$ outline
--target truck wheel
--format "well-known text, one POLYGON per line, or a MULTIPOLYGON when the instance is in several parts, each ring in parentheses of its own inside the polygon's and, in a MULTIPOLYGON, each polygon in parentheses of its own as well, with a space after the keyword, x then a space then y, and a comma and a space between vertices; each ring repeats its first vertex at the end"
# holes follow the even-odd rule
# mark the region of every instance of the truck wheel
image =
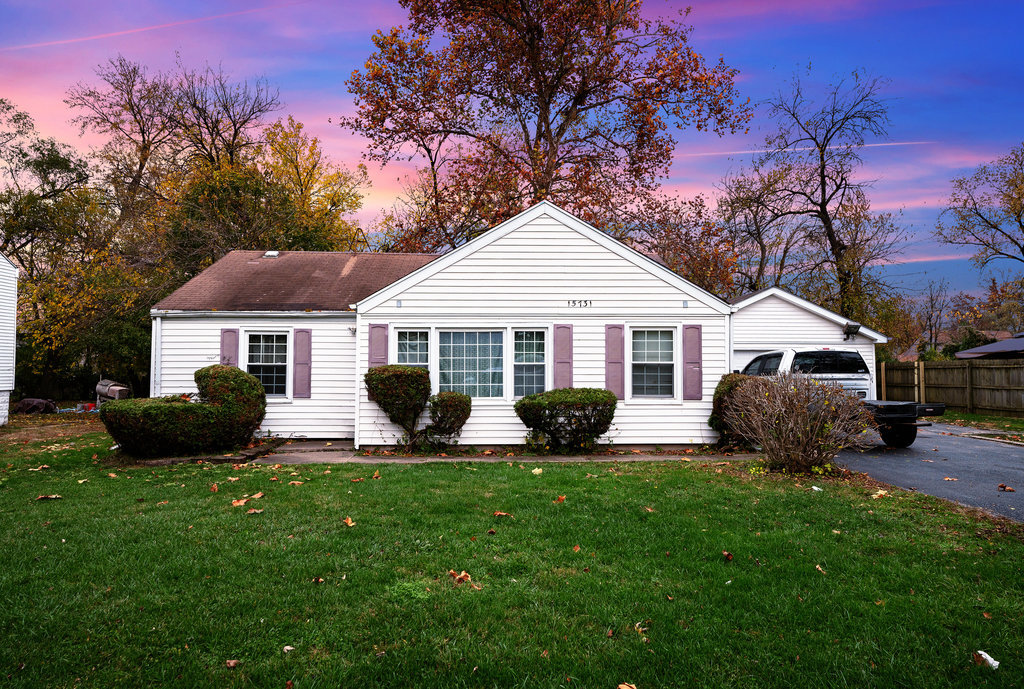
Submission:
POLYGON ((903 424, 892 426, 880 426, 879 433, 886 446, 898 448, 904 448, 908 447, 915 441, 917 434, 917 427, 909 424, 903 424))

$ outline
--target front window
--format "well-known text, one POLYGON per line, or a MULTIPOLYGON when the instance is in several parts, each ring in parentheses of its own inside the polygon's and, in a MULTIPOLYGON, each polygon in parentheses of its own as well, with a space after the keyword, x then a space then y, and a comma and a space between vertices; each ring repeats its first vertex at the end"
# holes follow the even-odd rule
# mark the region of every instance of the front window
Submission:
POLYGON ((455 391, 474 397, 503 397, 503 331, 472 332, 439 332, 439 391, 455 391))
POLYGON ((397 359, 396 363, 406 365, 427 368, 429 361, 428 347, 429 343, 429 333, 425 331, 399 331, 397 335, 397 359))
POLYGON ((513 365, 514 387, 514 396, 520 397, 545 391, 545 331, 514 331, 514 361, 513 365))
POLYGON ((263 386, 267 396, 286 396, 287 374, 287 334, 249 333, 248 338, 247 372, 257 378, 263 386))
POLYGON ((674 393, 674 350, 672 330, 633 330, 632 335, 632 393, 634 397, 672 397, 674 393))

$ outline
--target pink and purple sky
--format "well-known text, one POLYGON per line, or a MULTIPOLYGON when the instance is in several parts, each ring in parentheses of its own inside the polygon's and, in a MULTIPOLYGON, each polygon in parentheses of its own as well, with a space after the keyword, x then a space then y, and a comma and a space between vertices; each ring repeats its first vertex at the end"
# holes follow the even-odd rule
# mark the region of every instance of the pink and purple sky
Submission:
MULTIPOLYGON (((866 149, 863 177, 875 181, 871 196, 875 210, 899 211, 911 234, 901 265, 887 269, 912 292, 930 279, 947 278, 954 289, 976 291, 982 276, 970 266, 966 249, 935 244, 930 233, 949 190, 949 180, 999 156, 1024 141, 1024 57, 1018 32, 1024 18, 1024 2, 1017 0, 707 0, 647 0, 645 13, 666 15, 692 4, 693 43, 710 61, 720 56, 740 70, 739 87, 754 103, 769 97, 796 71, 812 64, 814 78, 825 82, 858 68, 889 79, 891 129, 885 145, 866 149)), ((62 99, 68 87, 79 81, 94 81, 94 67, 119 53, 157 69, 171 68, 178 52, 188 65, 219 64, 237 78, 261 75, 280 88, 285 110, 307 125, 335 160, 351 165, 358 163, 364 142, 327 121, 353 108, 343 82, 372 52, 371 33, 403 22, 406 16, 395 0, 261 2, 178 0, 0 0, 0 94, 31 114, 42 132, 85 150, 95 141, 80 139, 62 99)), ((684 195, 711 191, 722 176, 743 166, 771 125, 761 114, 747 135, 722 136, 682 131, 668 187, 684 195)), ((372 184, 361 218, 368 221, 391 204, 408 166, 370 167, 372 184)))

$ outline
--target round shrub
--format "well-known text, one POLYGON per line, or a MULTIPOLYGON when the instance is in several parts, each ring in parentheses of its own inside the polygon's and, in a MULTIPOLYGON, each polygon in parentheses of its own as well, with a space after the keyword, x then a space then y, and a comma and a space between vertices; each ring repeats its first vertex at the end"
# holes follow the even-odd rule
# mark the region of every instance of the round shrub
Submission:
POLYGON ((737 444, 743 442, 743 438, 738 435, 730 428, 726 419, 726 409, 731 406, 735 392, 742 382, 756 377, 735 373, 731 373, 723 376, 716 387, 713 397, 713 403, 712 412, 708 420, 708 424, 711 428, 719 433, 719 444, 724 445, 737 444))
POLYGON ((724 419, 729 428, 749 441, 762 447, 769 469, 800 473, 823 468, 844 448, 865 446, 871 442, 867 432, 876 427, 872 414, 857 398, 839 386, 800 375, 783 374, 769 377, 750 377, 739 384, 724 412, 724 419))
POLYGON ((615 394, 608 390, 593 388, 562 388, 524 397, 516 402, 515 411, 524 424, 532 431, 542 433, 552 451, 578 453, 592 450, 598 437, 607 432, 613 420, 617 402, 615 394))
POLYGON ((431 424, 423 431, 434 443, 450 444, 461 432, 471 413, 472 407, 472 400, 470 396, 452 391, 443 391, 429 398, 429 404, 431 424))
POLYGON ((109 433, 125 453, 139 457, 197 453, 229 448, 247 443, 259 427, 265 414, 266 398, 263 387, 255 377, 234 367, 215 365, 198 370, 194 375, 200 393, 198 402, 194 402, 188 394, 158 398, 116 400, 105 403, 100 409, 100 417, 109 433))
POLYGON ((415 441, 417 436, 416 427, 420 416, 426 407, 430 392, 429 374, 425 369, 401 365, 385 365, 369 369, 363 377, 370 397, 377 404, 390 420, 405 431, 405 437, 410 447, 415 441))

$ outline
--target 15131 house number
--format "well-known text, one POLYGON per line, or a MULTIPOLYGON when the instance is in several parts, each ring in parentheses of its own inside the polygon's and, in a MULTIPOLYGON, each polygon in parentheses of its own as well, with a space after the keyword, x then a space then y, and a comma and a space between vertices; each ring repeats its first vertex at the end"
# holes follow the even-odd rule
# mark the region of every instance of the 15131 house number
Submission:
POLYGON ((569 308, 590 308, 593 304, 592 300, 568 300, 567 302, 569 308))

